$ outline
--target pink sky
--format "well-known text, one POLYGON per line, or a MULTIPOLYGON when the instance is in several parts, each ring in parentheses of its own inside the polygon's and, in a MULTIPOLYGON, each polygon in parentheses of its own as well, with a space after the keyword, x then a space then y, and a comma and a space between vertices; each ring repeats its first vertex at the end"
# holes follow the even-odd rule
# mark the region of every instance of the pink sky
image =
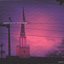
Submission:
MULTIPOLYGON (((51 13, 46 11, 45 9, 40 9, 38 8, 34 9, 33 7, 32 11, 31 11, 28 13, 26 13, 26 18, 27 22, 26 27, 26 32, 27 42, 29 43, 30 47, 30 54, 33 56, 45 56, 49 53, 53 51, 57 48, 58 45, 60 45, 61 41, 62 38, 54 38, 57 37, 63 36, 61 35, 63 34, 58 31, 59 29, 58 28, 58 24, 52 24, 54 23, 58 23, 56 21, 57 17, 55 17, 56 10, 55 12, 52 12, 55 14, 51 14, 51 13), (37 37, 39 36, 49 36, 47 37, 37 37), (56 30, 54 31, 45 31, 47 30, 56 30), (34 23, 36 24, 29 24, 30 22, 34 23), (40 24, 42 23, 50 23, 48 24, 40 24), (36 35, 34 36, 29 36, 31 35, 36 35), (55 26, 57 27, 54 27, 55 26)), ((18 40, 19 34, 19 32, 15 32, 17 33, 14 33, 14 38, 17 39, 17 43, 19 39, 18 40)), ((19 27, 18 31, 20 29, 19 27)), ((21 17, 20 19, 22 20, 21 17)))
MULTIPOLYGON (((53 51, 57 48, 58 45, 60 45, 61 41, 62 38, 58 38, 56 37, 60 37, 64 36, 64 32, 58 32, 61 31, 64 29, 64 26, 62 25, 64 20, 64 10, 63 6, 61 6, 55 3, 51 4, 48 3, 44 4, 46 3, 42 4, 42 3, 40 4, 33 4, 35 5, 31 4, 32 5, 28 4, 30 5, 24 5, 25 9, 25 14, 27 23, 26 26, 26 35, 27 43, 29 43, 30 47, 30 52, 31 56, 45 56, 49 53, 53 51), (36 23, 34 24, 29 24, 30 22, 32 23, 36 23), (40 37, 42 36, 49 36, 47 37, 40 37), (34 36, 29 36, 31 35, 36 35, 34 36), (47 24, 46 25, 45 23, 49 23, 47 24), (45 24, 41 24, 42 23, 43 23, 45 24), (53 30, 51 31, 48 30, 53 30)), ((7 5, 7 2, 4 6, 4 4, 0 4, 1 5, 3 5, 2 9, 3 7, 6 11, 4 13, 6 12, 6 14, 4 14, 4 18, 5 16, 4 20, 6 19, 8 21, 7 19, 9 16, 12 17, 13 22, 17 22, 22 21, 22 6, 24 6, 20 3, 8 3, 7 5)), ((14 24, 16 25, 11 25, 11 35, 12 33, 11 38, 11 43, 12 55, 15 55, 16 53, 16 45, 18 44, 19 40, 20 26, 21 25, 14 24)), ((7 50, 7 46, 6 44, 6 48, 7 50)), ((7 40, 6 41, 7 43, 7 40)))

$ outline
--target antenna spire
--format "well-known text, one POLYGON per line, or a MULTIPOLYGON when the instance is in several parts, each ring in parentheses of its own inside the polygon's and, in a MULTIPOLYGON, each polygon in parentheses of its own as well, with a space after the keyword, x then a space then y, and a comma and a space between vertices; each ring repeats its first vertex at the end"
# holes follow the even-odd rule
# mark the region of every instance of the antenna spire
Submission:
POLYGON ((23 22, 27 22, 25 21, 25 17, 24 6, 23 8, 23 22))

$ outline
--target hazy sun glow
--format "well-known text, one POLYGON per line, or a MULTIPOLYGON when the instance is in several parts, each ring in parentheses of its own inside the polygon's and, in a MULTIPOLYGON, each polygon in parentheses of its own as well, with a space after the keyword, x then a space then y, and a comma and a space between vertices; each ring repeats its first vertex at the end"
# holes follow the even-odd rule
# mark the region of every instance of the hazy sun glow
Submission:
MULTIPOLYGON (((44 3, 46 4, 42 3, 44 4, 40 3, 42 4, 31 4, 33 3, 29 4, 25 4, 24 2, 24 5, 23 4, 22 2, 22 5, 20 1, 20 3, 18 2, 13 3, 9 2, 7 3, 0 3, 1 6, 2 4, 2 9, 5 11, 2 11, 3 18, 4 18, 3 20, 9 21, 8 17, 10 16, 11 17, 13 21, 11 22, 19 22, 23 21, 22 16, 22 6, 23 6, 25 6, 25 15, 27 23, 25 27, 26 35, 27 43, 29 43, 30 47, 30 54, 34 56, 46 56, 47 53, 54 51, 57 47, 57 46, 61 44, 61 39, 63 38, 59 38, 63 36, 64 36, 64 27, 63 23, 64 19, 64 7, 62 6, 60 6, 54 3, 55 4, 44 3)), ((14 54, 15 56, 16 50, 16 45, 20 44, 19 43, 20 30, 20 28, 21 30, 20 25, 16 24, 12 24, 11 27, 11 51, 12 55, 14 54)), ((5 44, 5 40, 7 44, 7 38, 3 36, 3 37, 6 39, 2 40, 5 44)), ((5 30, 1 31, 4 33, 5 33, 5 30)), ((5 49, 6 49, 7 52, 7 45, 5 49)))

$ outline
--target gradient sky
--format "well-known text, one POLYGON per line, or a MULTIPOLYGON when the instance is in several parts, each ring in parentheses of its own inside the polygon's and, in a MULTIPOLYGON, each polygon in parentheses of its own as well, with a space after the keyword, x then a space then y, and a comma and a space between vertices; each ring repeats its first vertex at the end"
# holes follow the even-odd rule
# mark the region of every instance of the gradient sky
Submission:
MULTIPOLYGON (((61 44, 62 37, 64 36, 64 3, 63 5, 59 5, 58 1, 57 3, 56 0, 41 0, 43 1, 39 0, 29 0, 31 1, 27 0, 26 1, 24 0, 20 1, 1 1, 0 4, 0 9, 1 7, 0 12, 0 18, 2 18, 2 21, 9 21, 8 18, 9 17, 13 18, 12 19, 12 22, 21 22, 22 20, 22 7, 26 8, 25 9, 25 14, 27 23, 26 26, 26 31, 27 43, 29 43, 30 47, 30 52, 31 56, 41 56, 41 57, 45 56, 49 53, 53 51, 55 51, 55 50, 57 47, 58 46, 61 44)), ((20 29, 20 25, 16 24, 12 24, 11 27, 11 50, 12 48, 11 53, 12 55, 16 55, 16 45, 18 44, 19 40, 20 29)), ((0 31, 1 35, 0 33, 1 39, 0 37, 0 42, 3 42, 5 44, 6 54, 7 56, 7 48, 8 50, 7 45, 7 36, 6 32, 7 34, 7 29, 2 27, 0 27, 0 31)))

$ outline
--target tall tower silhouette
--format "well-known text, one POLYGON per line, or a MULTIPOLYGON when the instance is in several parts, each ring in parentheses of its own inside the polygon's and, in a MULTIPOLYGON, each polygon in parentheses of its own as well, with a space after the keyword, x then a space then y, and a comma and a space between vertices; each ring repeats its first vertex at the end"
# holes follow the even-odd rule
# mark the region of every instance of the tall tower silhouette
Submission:
POLYGON ((28 50, 30 50, 29 46, 26 41, 26 37, 25 30, 25 22, 26 22, 25 18, 24 7, 23 10, 23 24, 21 24, 21 28, 19 40, 19 45, 17 47, 17 56, 21 57, 22 58, 26 58, 30 57, 30 51, 28 50))

